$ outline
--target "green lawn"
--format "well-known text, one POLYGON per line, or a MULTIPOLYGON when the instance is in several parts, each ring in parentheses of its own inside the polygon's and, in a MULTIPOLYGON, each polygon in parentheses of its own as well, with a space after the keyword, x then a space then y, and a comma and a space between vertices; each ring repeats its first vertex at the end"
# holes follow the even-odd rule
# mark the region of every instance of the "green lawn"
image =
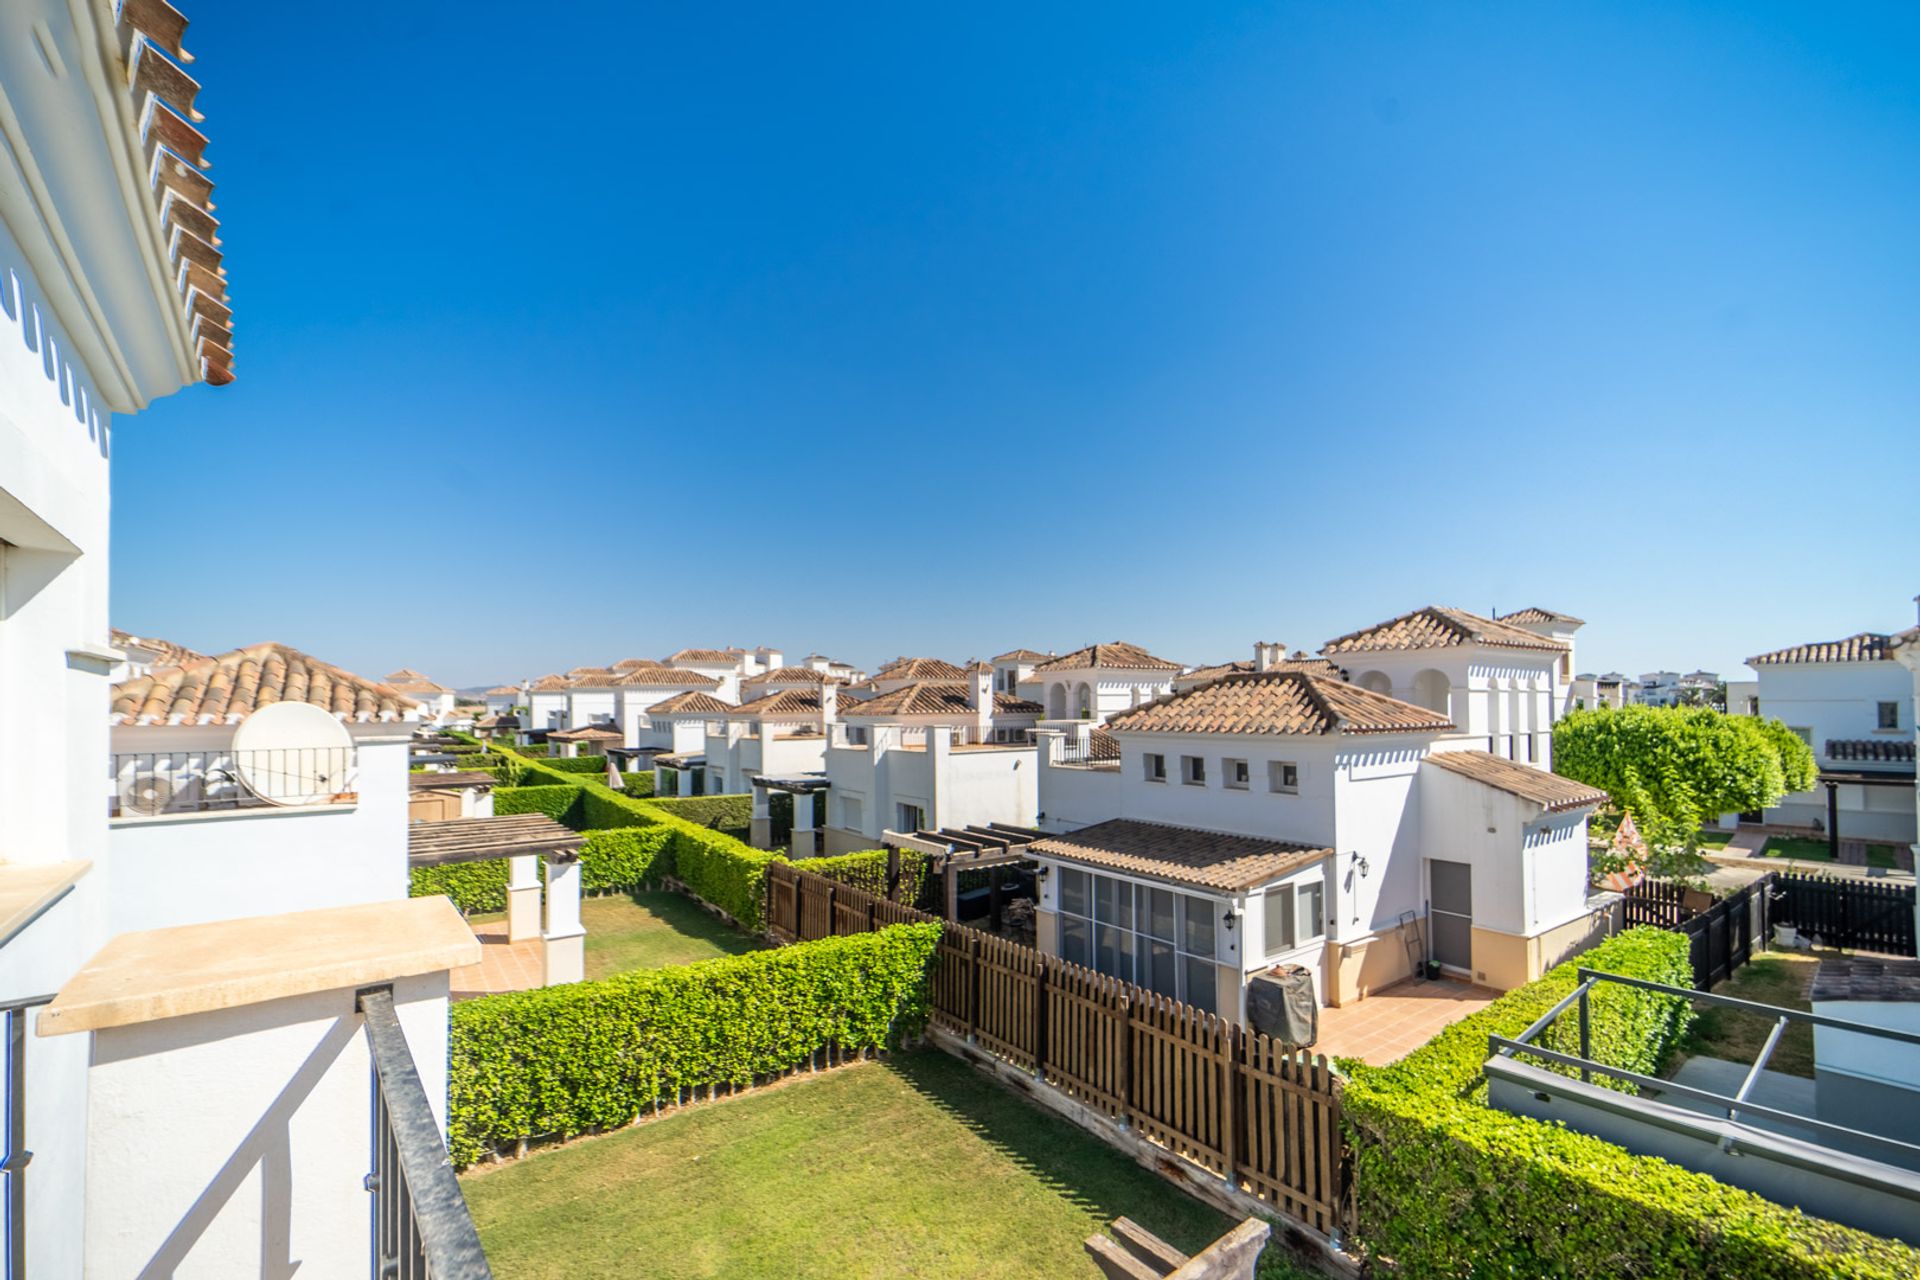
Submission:
POLYGON ((1699 835, 1699 846, 1701 850, 1709 852, 1718 852, 1724 850, 1732 837, 1732 833, 1718 830, 1702 830, 1699 835))
MULTIPOLYGON (((586 929, 585 976, 591 980, 626 970, 679 965, 757 949, 763 944, 726 924, 683 895, 665 891, 637 891, 630 894, 590 898, 581 901, 582 921, 586 929)), ((475 922, 504 920, 503 914, 473 916, 475 922)))
MULTIPOLYGON (((1768 840, 1762 851, 1762 856, 1825 862, 1834 862, 1827 842, 1823 839, 1775 836, 1768 840)), ((1866 849, 1866 866, 1891 869, 1896 867, 1893 846, 1885 844, 1867 844, 1866 849)))
MULTIPOLYGON (((505 1280, 621 1275, 742 1280, 852 1280, 916 1276, 1045 1278, 1094 1276, 1081 1241, 1125 1214, 1190 1253, 1203 1247, 1233 1224, 1082 1131, 1049 1116, 947 1055, 927 1050, 839 1070, 685 1111, 466 1175, 464 1188, 496 1275, 505 1280)), ((1261 1276, 1304 1275, 1274 1258, 1261 1276)))
MULTIPOLYGON (((1756 956, 1713 990, 1718 994, 1804 1011, 1812 1011, 1805 993, 1821 958, 1817 955, 1797 952, 1773 952, 1756 956)), ((1720 1008, 1702 1008, 1680 1049, 1683 1058, 1669 1065, 1674 1071, 1685 1057, 1707 1056, 1749 1064, 1756 1058, 1772 1029, 1772 1021, 1759 1015, 1720 1008)), ((1795 1023, 1787 1029, 1768 1064, 1768 1069, 1812 1079, 1814 1073, 1812 1027, 1795 1023)))

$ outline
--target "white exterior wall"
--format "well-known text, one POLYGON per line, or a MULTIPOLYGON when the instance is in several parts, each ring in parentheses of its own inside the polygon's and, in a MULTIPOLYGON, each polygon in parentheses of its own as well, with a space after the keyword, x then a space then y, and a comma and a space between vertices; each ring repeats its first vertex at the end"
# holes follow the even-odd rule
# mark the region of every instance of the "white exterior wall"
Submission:
POLYGON ((551 691, 536 691, 529 694, 528 703, 530 714, 522 729, 531 730, 556 730, 578 727, 569 723, 570 692, 565 690, 551 691))
MULTIPOLYGON (((1814 1030, 1816 1063, 1819 1073, 1838 1072, 1920 1092, 1920 1047, 1850 1031, 1816 1026, 1814 1030)), ((1812 1002, 1813 1013, 1920 1035, 1920 1002, 1828 1000, 1812 1002)))
MULTIPOLYGON (((407 897, 408 725, 351 725, 359 756, 357 803, 278 809, 268 807, 113 820, 110 840, 115 872, 111 884, 111 929, 114 933, 407 897)), ((126 727, 115 732, 115 750, 160 751, 201 749, 230 742, 235 726, 167 727, 126 727)))
MULTIPOLYGON (((1764 665, 1757 667, 1761 715, 1807 731, 1820 768, 1848 772, 1875 772, 1874 763, 1831 760, 1824 750, 1829 739, 1883 740, 1892 743, 1914 741, 1914 676, 1895 660, 1871 662, 1764 665), (1894 702, 1900 709, 1900 728, 1884 731, 1877 728, 1877 703, 1894 702)), ((1914 792, 1904 787, 1840 785, 1837 796, 1841 836, 1911 843, 1916 839, 1914 792)), ((1797 826, 1826 825, 1826 788, 1817 785, 1812 791, 1791 794, 1765 814, 1767 821, 1797 826)))
POLYGON ((1472 867, 1472 913, 1475 926, 1530 938, 1587 914, 1588 887, 1587 810, 1547 814, 1541 807, 1442 768, 1420 770, 1422 857, 1465 863, 1472 867))
MULTIPOLYGON (((88 1276, 113 1277, 349 1276, 366 1274, 371 1251, 369 1197, 361 1184, 370 1162, 370 1056, 351 988, 99 1031, 93 1037, 85 1239, 88 1276)), ((445 1128, 447 974, 394 981, 395 1007, 437 1122, 445 1128)))
POLYGON ((506 695, 489 694, 484 697, 485 708, 488 714, 504 714, 510 712, 514 706, 523 705, 520 693, 506 695))
POLYGON ((1429 709, 1444 710, 1458 727, 1463 744, 1543 768, 1551 768, 1551 726, 1557 718, 1556 689, 1560 668, 1560 654, 1474 647, 1337 655, 1353 683, 1429 709), (1448 694, 1444 708, 1429 692, 1436 685, 1429 671, 1445 678, 1448 694))
MULTIPOLYGON (((655 732, 649 712, 651 708, 698 686, 652 685, 619 689, 614 719, 624 734, 624 745, 631 747, 653 746, 670 747, 675 751, 699 749, 697 738, 689 738, 686 746, 671 741, 674 735, 655 732)), ((687 722, 704 732, 704 717, 687 722)))
MULTIPOLYGON (((877 841, 884 830, 893 827, 897 803, 921 806, 931 828, 1004 823, 1033 827, 1038 803, 1038 774, 1034 747, 955 751, 942 735, 934 734, 931 749, 900 748, 889 726, 873 726, 869 733, 879 741, 868 746, 828 748, 822 765, 832 783, 828 795, 850 794, 862 800, 862 834, 877 841)), ((839 827, 839 812, 828 798, 826 825, 839 827)))
POLYGON ((581 728, 595 723, 615 721, 618 717, 619 701, 617 692, 611 688, 601 689, 576 689, 569 691, 567 698, 569 728, 581 728))

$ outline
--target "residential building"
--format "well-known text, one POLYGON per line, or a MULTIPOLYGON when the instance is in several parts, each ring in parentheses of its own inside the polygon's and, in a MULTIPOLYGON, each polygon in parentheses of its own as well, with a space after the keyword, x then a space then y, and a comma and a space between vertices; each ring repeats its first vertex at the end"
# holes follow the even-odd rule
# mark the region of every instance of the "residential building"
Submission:
POLYGON ((755 776, 789 776, 820 773, 824 766, 827 725, 834 720, 837 687, 829 682, 807 687, 787 686, 729 709, 725 717, 707 721, 703 757, 706 791, 711 794, 747 793, 755 776))
MULTIPOLYGON (((116 748, 112 679, 163 683, 180 660, 225 670, 228 660, 151 646, 115 649, 109 624, 109 442, 152 402, 192 384, 232 381, 232 321, 193 80, 182 68, 184 18, 167 4, 20 0, 0 7, 0 513, 0 867, 0 1017, 10 1101, 3 1154, 8 1200, 0 1231, 6 1274, 54 1280, 137 1275, 363 1274, 375 1252, 366 1175, 374 1168, 375 1087, 411 1132, 445 1125, 448 967, 478 960, 474 938, 445 899, 405 900, 405 858, 385 878, 392 899, 220 921, 209 918, 231 886, 206 878, 203 841, 219 841, 229 819, 188 814, 150 818, 153 843, 136 853, 110 817, 102 769, 116 748), (150 930, 116 934, 142 878, 155 887, 150 930)), ((336 847, 303 865, 311 903, 335 892, 336 847)), ((229 707, 260 696, 252 687, 208 684, 201 697, 229 707)), ((281 867, 271 819, 257 819, 254 854, 281 867)), ((414 1211, 406 1186, 393 1185, 385 1202, 397 1214, 414 1211)), ((405 745, 393 801, 405 822, 405 745)), ((304 814, 281 822, 353 824, 355 819, 304 814)), ((363 771, 380 745, 355 739, 363 771)), ((284 886, 248 881, 271 897, 284 886)))
POLYGON ((421 719, 429 723, 443 722, 455 716, 456 695, 454 690, 434 682, 417 670, 403 668, 385 676, 382 682, 419 706, 421 719))
POLYGON ((1718 674, 1700 669, 1685 674, 1665 670, 1645 673, 1641 677, 1635 699, 1639 704, 1648 706, 1713 705, 1717 700, 1719 680, 1718 674))
POLYGON ((1573 709, 1573 687, 1575 666, 1575 635, 1586 624, 1580 618, 1535 606, 1495 615, 1495 619, 1564 645, 1560 660, 1553 670, 1553 718, 1558 719, 1573 709))
POLYGON ((115 663, 111 678, 115 683, 150 672, 155 666, 174 665, 203 658, 207 656, 189 648, 162 639, 137 637, 116 627, 110 633, 111 644, 124 655, 123 659, 115 663))
POLYGON ((715 695, 725 702, 738 702, 740 698, 739 683, 743 674, 748 674, 744 651, 735 650, 686 648, 678 651, 665 660, 669 667, 706 676, 716 681, 715 695))
POLYGON ((1043 654, 1034 650, 1021 648, 1008 651, 989 660, 994 672, 994 691, 1018 695, 1020 685, 1030 679, 1039 664, 1052 660, 1056 655, 1050 652, 1043 654))
POLYGON ((1760 713, 1783 722, 1811 746, 1820 772, 1813 790, 1789 795, 1763 815, 1767 823, 1865 840, 1914 843, 1916 835, 1914 684, 1912 674, 1897 656, 1900 643, 1886 633, 1862 632, 1841 639, 1795 645, 1750 657, 1746 663, 1756 672, 1760 713))
POLYGON ((487 689, 483 695, 486 713, 490 716, 509 715, 513 713, 515 708, 527 705, 528 701, 526 687, 522 685, 503 685, 487 689))
POLYGON ((1755 716, 1759 715, 1759 682, 1755 680, 1729 680, 1724 682, 1726 704, 1724 710, 1729 714, 1755 716))
POLYGON ((1183 665, 1156 656, 1137 645, 1117 641, 1103 644, 1093 644, 1035 665, 1030 676, 1019 684, 1022 695, 1044 706, 1049 721, 1086 720, 1100 722, 1171 692, 1173 679, 1183 671, 1183 665))
POLYGON ((1310 672, 1233 673, 1113 718, 1104 731, 1111 745, 1073 742, 1066 730, 1040 729, 1038 826, 1056 834, 1025 848, 1044 869, 1038 938, 1043 949, 1240 1019, 1247 981, 1278 964, 1309 969, 1322 1003, 1347 1004, 1406 976, 1426 958, 1477 982, 1502 988, 1520 985, 1599 937, 1604 913, 1587 887, 1586 816, 1605 794, 1473 746, 1443 712, 1310 672))
POLYGON ((1551 725, 1566 702, 1556 694, 1563 676, 1570 687, 1569 642, 1543 633, 1563 624, 1519 624, 1485 618, 1453 607, 1430 606, 1330 640, 1320 652, 1343 666, 1355 686, 1444 714, 1454 726, 1449 737, 1501 757, 1551 768, 1551 725))
POLYGON ((644 753, 648 749, 678 749, 672 729, 662 731, 655 721, 655 708, 690 692, 706 695, 708 701, 729 705, 730 701, 718 697, 725 687, 719 679, 692 671, 662 666, 629 668, 613 680, 613 687, 617 697, 614 718, 622 733, 622 745, 644 753))
POLYGON ((1622 706, 1637 703, 1641 686, 1638 682, 1617 671, 1598 675, 1587 673, 1576 675, 1569 690, 1570 709, 1593 709, 1622 706))
POLYGON ((833 659, 818 653, 809 653, 798 665, 832 676, 843 683, 849 684, 861 682, 866 678, 865 674, 851 663, 833 659))
POLYGON ((1254 657, 1250 660, 1238 660, 1191 669, 1175 677, 1171 684, 1173 692, 1184 692, 1227 675, 1269 671, 1297 671, 1338 679, 1345 679, 1343 669, 1331 659, 1309 655, 1303 650, 1296 650, 1290 656, 1282 643, 1254 642, 1254 657))
POLYGON ((548 732, 571 727, 571 706, 572 682, 569 677, 554 672, 529 682, 525 687, 525 704, 529 712, 522 720, 523 732, 548 732))
POLYGON ((885 833, 954 828, 998 822, 1030 827, 1038 810, 1033 732, 1041 713, 1040 705, 994 689, 995 667, 977 662, 962 681, 910 682, 865 701, 841 703, 825 760, 825 851, 830 854, 879 847, 885 833))
POLYGON ((676 694, 647 708, 644 735, 638 745, 645 753, 645 764, 655 770, 655 793, 661 796, 706 794, 704 753, 709 723, 721 722, 735 709, 733 704, 723 702, 706 691, 694 690, 676 694))

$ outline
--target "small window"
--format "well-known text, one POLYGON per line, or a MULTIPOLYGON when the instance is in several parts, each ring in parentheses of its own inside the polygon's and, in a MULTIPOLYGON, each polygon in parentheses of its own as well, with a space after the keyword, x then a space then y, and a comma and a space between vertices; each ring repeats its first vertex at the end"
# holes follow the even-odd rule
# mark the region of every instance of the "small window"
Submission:
POLYGON ((1298 765, 1292 762, 1272 761, 1269 765, 1269 780, 1270 790, 1276 793, 1298 794, 1298 765))
POLYGON ((1206 786, 1206 778, 1204 758, 1199 756, 1182 756, 1181 761, 1183 783, 1187 785, 1206 786))
POLYGON ((1301 942, 1308 942, 1323 935, 1325 927, 1324 916, 1324 885, 1317 881, 1298 886, 1296 895, 1298 904, 1298 935, 1301 942))
POLYGON ((1143 756, 1144 766, 1144 778, 1149 781, 1164 782, 1166 778, 1166 767, 1164 755, 1157 753, 1148 753, 1143 756))
POLYGON ((1877 727, 1882 730, 1896 730, 1900 727, 1899 722, 1899 703, 1895 701, 1882 701, 1877 703, 1878 720, 1877 727))
POLYGON ((920 806, 901 803, 896 805, 898 824, 897 830, 905 832, 914 832, 926 829, 926 821, 924 811, 920 806))
POLYGON ((1182 896, 1183 935, 1181 949, 1193 955, 1212 959, 1215 948, 1215 905, 1212 899, 1194 896, 1182 896))
POLYGON ((841 825, 844 830, 861 831, 863 824, 863 808, 861 798, 843 795, 840 799, 841 825))
POLYGON ((1801 738, 1810 748, 1812 745, 1812 730, 1810 727, 1796 726, 1790 726, 1790 732, 1801 738))
POLYGON ((1268 890, 1264 896, 1264 919, 1266 935, 1265 949, 1269 956, 1291 949, 1296 942, 1296 910, 1293 886, 1282 886, 1268 890))
POLYGON ((1078 916, 1090 916, 1090 878, 1087 872, 1062 868, 1059 872, 1060 878, 1059 895, 1059 911, 1078 916))
POLYGON ((1223 785, 1228 789, 1248 790, 1249 785, 1249 768, 1247 760, 1228 758, 1223 761, 1223 785))

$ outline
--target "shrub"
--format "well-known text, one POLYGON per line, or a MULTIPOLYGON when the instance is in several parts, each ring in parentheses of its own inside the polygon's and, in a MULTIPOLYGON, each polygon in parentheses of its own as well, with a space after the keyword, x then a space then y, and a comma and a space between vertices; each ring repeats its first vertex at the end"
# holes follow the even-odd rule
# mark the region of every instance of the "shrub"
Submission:
POLYGON ((483 861, 409 868, 409 897, 446 895, 462 913, 467 915, 505 910, 509 868, 506 858, 483 861))
MULTIPOLYGON (((885 849, 806 859, 798 864, 810 873, 885 897, 887 888, 888 853, 885 849)), ((926 876, 927 857, 912 850, 901 850, 899 857, 900 881, 896 900, 910 905, 919 901, 926 876)))
MULTIPOLYGON (((660 860, 670 841, 671 831, 663 827, 594 830, 587 832, 581 855, 581 889, 588 894, 623 892, 655 883, 672 869, 660 860)), ((445 895, 466 915, 505 910, 510 860, 500 859, 410 869, 410 897, 445 895)), ((538 861, 544 876, 544 858, 538 861)))
POLYGON ((750 827, 752 816, 752 798, 750 794, 729 794, 727 795, 654 799, 650 802, 655 808, 699 825, 725 831, 745 831, 750 827))
POLYGON ((453 1160, 460 1167, 524 1140, 567 1136, 630 1122, 651 1106, 678 1101, 685 1090, 720 1085, 740 1087, 801 1065, 829 1045, 853 1051, 894 1046, 923 1028, 927 1007, 927 976, 940 926, 917 923, 667 969, 635 971, 606 979, 475 999, 455 1006, 450 1015, 448 1137, 453 1160))
POLYGON ((579 757, 562 757, 543 760, 542 764, 551 769, 565 773, 596 774, 604 776, 607 769, 607 758, 603 756, 581 756, 579 757))
MULTIPOLYGON (((1631 929, 1452 1026, 1420 1049, 1387 1068, 1353 1067, 1343 1111, 1353 1151, 1360 1239, 1410 1277, 1629 1275, 1639 1277, 1739 1276, 1746 1278, 1885 1277, 1920 1275, 1920 1254, 1899 1244, 1814 1219, 1708 1177, 1564 1128, 1487 1108, 1482 1070, 1489 1034, 1517 1035, 1575 987, 1577 965, 1689 987, 1688 940, 1676 932, 1631 929)), ((1645 1072, 1655 1068, 1687 1025, 1688 1007, 1678 998, 1602 985, 1594 994, 1593 1056, 1612 1065, 1645 1072)), ((1565 1016, 1548 1033, 1547 1045, 1567 1050, 1578 1034, 1565 1016)))
POLYGON ((530 813, 542 813, 579 830, 578 816, 585 799, 582 790, 578 785, 533 785, 518 787, 499 787, 492 792, 495 816, 530 813))

